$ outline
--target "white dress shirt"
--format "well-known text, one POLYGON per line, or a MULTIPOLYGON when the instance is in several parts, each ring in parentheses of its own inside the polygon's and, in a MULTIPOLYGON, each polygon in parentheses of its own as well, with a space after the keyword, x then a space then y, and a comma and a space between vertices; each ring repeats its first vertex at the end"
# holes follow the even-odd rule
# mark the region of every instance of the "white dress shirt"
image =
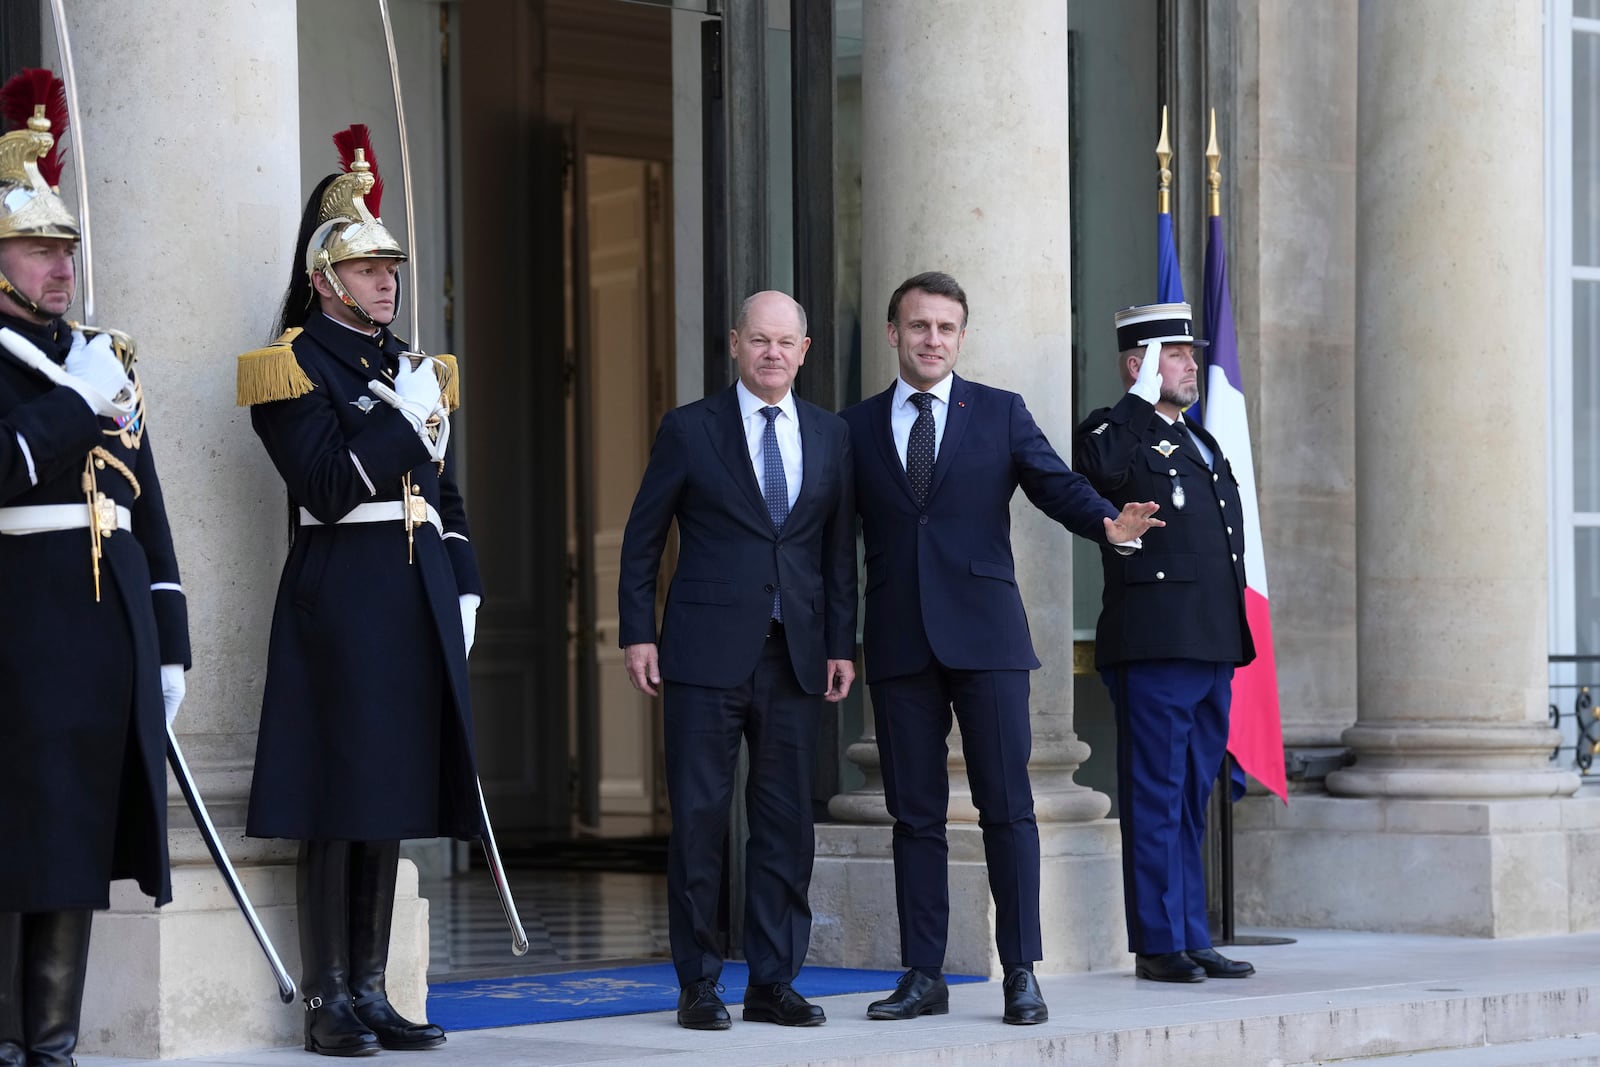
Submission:
MULTIPOLYGON (((894 394, 891 405, 891 429, 897 454, 905 467, 910 432, 920 410, 910 397, 918 391, 902 378, 897 378, 894 394)), ((934 421, 935 457, 937 457, 947 419, 949 399, 954 375, 948 374, 927 392, 935 398, 932 408, 934 421)))
POLYGON ((765 458, 762 454, 762 442, 768 420, 760 410, 768 405, 781 409, 773 424, 783 462, 789 507, 793 507, 800 489, 803 473, 802 448, 796 406, 792 391, 786 393, 776 405, 770 405, 748 390, 742 380, 735 384, 750 457, 757 483, 764 497, 766 489, 764 482, 765 458))

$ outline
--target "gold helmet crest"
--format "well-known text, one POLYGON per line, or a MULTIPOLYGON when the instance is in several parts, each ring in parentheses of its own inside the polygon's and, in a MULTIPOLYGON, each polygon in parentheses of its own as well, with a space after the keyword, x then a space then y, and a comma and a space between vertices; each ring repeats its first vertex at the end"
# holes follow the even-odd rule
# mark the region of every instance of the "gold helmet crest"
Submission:
MULTIPOLYGON (((14 129, 0 137, 0 239, 31 237, 78 241, 80 234, 77 219, 61 199, 57 188, 65 164, 58 140, 68 125, 64 84, 48 69, 25 69, 0 86, 0 112, 14 129)), ((16 290, 11 282, 0 273, 0 289, 35 314, 42 313, 34 300, 16 290)))
POLYGON ((332 137, 340 152, 342 173, 329 183, 318 206, 318 226, 307 245, 305 269, 309 275, 321 274, 346 306, 371 325, 378 325, 348 292, 332 268, 338 263, 361 258, 386 258, 404 261, 408 256, 380 218, 383 181, 379 174, 367 125, 355 124, 332 137))

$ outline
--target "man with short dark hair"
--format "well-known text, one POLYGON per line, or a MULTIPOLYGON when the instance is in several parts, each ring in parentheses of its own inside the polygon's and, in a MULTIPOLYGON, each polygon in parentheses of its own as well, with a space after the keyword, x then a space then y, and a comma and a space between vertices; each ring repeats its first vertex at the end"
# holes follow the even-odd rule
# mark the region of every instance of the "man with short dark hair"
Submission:
POLYGON ((947 1012, 949 993, 942 973, 949 916, 946 823, 948 801, 947 738, 954 712, 980 821, 995 909, 997 946, 1004 969, 1005 1022, 1034 1025, 1049 1018, 1032 966, 1043 956, 1039 911, 1039 841, 1027 768, 1031 747, 1028 672, 1038 667, 1016 578, 1010 542, 1010 501, 1019 486, 1035 506, 1073 532, 1100 543, 1133 544, 1153 524, 1154 504, 1128 503, 1119 514, 1056 454, 1018 395, 955 376, 969 309, 965 292, 951 275, 931 271, 905 280, 888 303, 887 339, 898 352, 899 377, 888 389, 842 412, 851 432, 867 566, 864 650, 889 813, 895 818, 893 843, 903 965, 909 968, 892 995, 869 1006, 871 1019, 902 1019, 947 1012))
POLYGON ((1139 978, 1169 982, 1246 977, 1254 967, 1222 956, 1211 947, 1206 910, 1202 849, 1207 804, 1226 749, 1232 673, 1255 657, 1244 608, 1244 535, 1239 488, 1215 438, 1182 414, 1198 398, 1196 347, 1188 304, 1168 303, 1127 308, 1116 313, 1120 373, 1127 392, 1114 407, 1093 411, 1075 431, 1074 465, 1112 502, 1140 499, 1167 500, 1165 528, 1150 535, 1138 557, 1124 558, 1102 550, 1105 585, 1095 647, 1096 665, 1112 694, 1118 725, 1118 793, 1128 934, 1139 978))
POLYGON ((803 309, 783 292, 762 292, 745 301, 729 341, 739 380, 711 397, 666 413, 624 532, 618 595, 621 636, 631 683, 653 697, 664 687, 665 758, 672 817, 668 880, 670 940, 681 991, 676 1019, 687 1029, 724 1030, 732 1023, 716 987, 723 968, 716 923, 727 822, 741 737, 749 747, 748 818, 744 951, 750 968, 742 1017, 794 1027, 824 1024, 823 1009, 806 1001, 792 986, 807 953, 811 924, 808 890, 814 857, 811 773, 822 705, 845 699, 854 678, 856 587, 851 447, 846 427, 837 416, 794 396, 791 386, 809 347, 803 309), (678 559, 657 641, 657 577, 667 533, 675 520, 679 531, 678 559))

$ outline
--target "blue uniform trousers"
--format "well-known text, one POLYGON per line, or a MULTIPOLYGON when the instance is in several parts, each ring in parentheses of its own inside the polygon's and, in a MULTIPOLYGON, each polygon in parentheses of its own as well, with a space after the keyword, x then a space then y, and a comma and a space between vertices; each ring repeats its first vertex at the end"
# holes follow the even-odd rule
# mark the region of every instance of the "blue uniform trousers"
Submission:
POLYGON ((1207 805, 1226 750, 1233 664, 1171 659, 1124 663, 1101 671, 1114 701, 1118 735, 1118 801, 1123 854, 1124 893, 1130 950, 1142 954, 1157 954, 1210 947, 1202 853, 1207 805))

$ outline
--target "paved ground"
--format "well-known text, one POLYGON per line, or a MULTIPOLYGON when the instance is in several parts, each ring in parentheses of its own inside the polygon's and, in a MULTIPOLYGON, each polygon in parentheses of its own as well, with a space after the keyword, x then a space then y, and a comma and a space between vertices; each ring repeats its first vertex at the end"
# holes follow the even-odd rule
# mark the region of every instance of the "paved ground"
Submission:
MULTIPOLYGON (((820 1029, 796 1030, 738 1021, 728 1033, 700 1033, 679 1029, 669 1013, 453 1033, 444 1049, 413 1055, 383 1053, 384 1061, 402 1060, 410 1067, 552 1067, 565 1064, 642 1064, 654 1067, 776 1067, 780 1065, 919 1067, 1045 1063, 1144 1065, 1293 1065, 1372 1057, 1424 1067, 1600 1063, 1600 947, 1600 934, 1504 941, 1307 931, 1292 945, 1230 951, 1256 962, 1259 974, 1251 979, 1180 986, 1136 981, 1129 970, 1042 978, 1052 1020, 1038 1027, 1003 1026, 999 983, 953 986, 951 1014, 907 1023, 868 1022, 863 1010, 878 993, 823 998, 830 1022, 820 1029)), ((176 1061, 198 1067, 275 1067, 322 1062, 296 1048, 176 1061)), ((80 1056, 81 1067, 133 1067, 150 1061, 80 1056)))

